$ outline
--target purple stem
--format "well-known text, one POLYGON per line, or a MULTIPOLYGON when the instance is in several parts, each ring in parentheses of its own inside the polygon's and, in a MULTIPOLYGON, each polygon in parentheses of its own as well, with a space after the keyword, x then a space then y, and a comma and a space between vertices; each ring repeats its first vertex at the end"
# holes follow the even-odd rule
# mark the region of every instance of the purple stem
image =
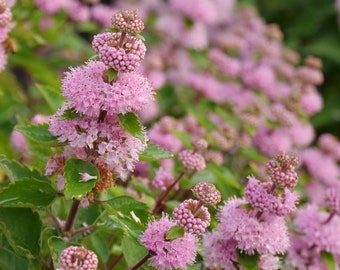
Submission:
POLYGON ((72 229, 75 222, 76 216, 78 212, 79 208, 80 202, 79 200, 74 199, 71 207, 69 215, 64 228, 64 233, 70 232, 72 229))

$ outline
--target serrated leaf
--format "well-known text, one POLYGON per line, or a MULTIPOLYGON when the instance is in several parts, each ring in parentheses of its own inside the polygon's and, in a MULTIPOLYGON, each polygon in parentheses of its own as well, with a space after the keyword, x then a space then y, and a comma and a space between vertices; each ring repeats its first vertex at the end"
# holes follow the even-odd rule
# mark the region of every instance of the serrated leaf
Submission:
POLYGON ((253 270, 257 268, 257 266, 259 259, 259 255, 260 254, 256 253, 253 255, 249 255, 244 252, 242 252, 239 250, 237 250, 237 254, 238 262, 247 270, 253 270))
POLYGON ((120 114, 118 115, 118 119, 119 123, 123 129, 127 131, 128 133, 137 138, 143 142, 145 142, 145 136, 144 132, 143 127, 139 119, 134 113, 130 112, 129 112, 125 114, 120 114))
POLYGON ((176 226, 171 227, 168 232, 166 236, 165 237, 166 240, 172 240, 174 239, 183 237, 185 232, 184 229, 184 227, 175 225, 176 226))
POLYGON ((66 110, 65 110, 60 119, 63 120, 70 120, 82 118, 84 115, 77 112, 76 111, 74 108, 70 108, 66 110))
POLYGON ((154 144, 149 142, 146 149, 141 153, 139 155, 139 159, 142 161, 156 161, 156 160, 172 158, 174 155, 173 153, 162 148, 154 144))
POLYGON ((6 248, 2 247, 1 249, 0 256, 0 269, 4 270, 23 269, 28 269, 28 260, 24 258, 19 256, 12 251, 6 248))
POLYGON ((12 182, 23 179, 24 178, 30 178, 28 177, 34 178, 41 181, 49 182, 49 179, 36 170, 32 170, 29 168, 13 160, 8 160, 5 156, 1 155, 0 156, 0 166, 6 173, 12 182))
POLYGON ((105 74, 107 75, 109 82, 116 81, 118 77, 118 72, 115 70, 111 68, 110 68, 106 70, 105 74))
POLYGON ((67 160, 66 164, 64 168, 64 176, 66 181, 65 188, 65 193, 66 197, 70 198, 74 198, 79 200, 85 197, 88 192, 92 190, 96 183, 99 179, 99 172, 96 166, 92 164, 79 159, 72 158, 72 159, 67 160), (93 178, 87 181, 83 181, 82 176, 84 173, 89 175, 93 178))
POLYGON ((325 251, 321 251, 321 255, 323 262, 327 265, 329 270, 335 270, 336 268, 336 262, 335 258, 333 254, 325 251))
POLYGON ((21 256, 25 256, 31 258, 39 254, 40 249, 39 244, 42 225, 39 215, 28 208, 0 208, 0 227, 6 237, 7 240, 13 249, 17 254, 21 256))
POLYGON ((0 206, 7 207, 27 207, 36 208, 45 207, 51 204, 55 197, 56 192, 50 184, 43 182, 30 178, 24 179, 10 184, 5 188, 0 191, 0 206))
POLYGON ((59 258, 62 252, 66 247, 66 244, 62 238, 54 236, 53 236, 48 239, 48 244, 51 256, 52 256, 53 261, 53 265, 56 270, 59 266, 59 258))
POLYGON ((122 213, 123 215, 131 217, 131 211, 133 211, 136 216, 144 223, 147 222, 149 215, 149 209, 147 205, 141 202, 140 202, 129 196, 119 196, 105 202, 104 205, 108 212, 114 214, 118 212, 122 213))
POLYGON ((131 267, 135 265, 143 258, 148 254, 148 250, 143 246, 138 243, 133 239, 125 235, 122 241, 122 248, 124 256, 124 258, 126 261, 128 266, 131 267))
POLYGON ((54 112, 63 104, 64 100, 63 95, 62 97, 60 89, 50 85, 46 85, 36 84, 36 87, 39 91, 49 106, 52 112, 54 112))
POLYGON ((36 142, 41 143, 55 143, 57 139, 57 137, 51 134, 48 129, 48 124, 33 125, 29 124, 31 125, 24 125, 26 126, 20 125, 16 126, 15 129, 19 131, 25 135, 28 138, 36 142))

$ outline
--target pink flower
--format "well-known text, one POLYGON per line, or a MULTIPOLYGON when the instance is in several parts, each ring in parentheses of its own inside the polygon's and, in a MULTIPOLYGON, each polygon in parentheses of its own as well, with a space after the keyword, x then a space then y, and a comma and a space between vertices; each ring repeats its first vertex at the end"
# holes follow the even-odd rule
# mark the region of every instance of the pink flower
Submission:
POLYGON ((204 265, 210 269, 221 269, 238 270, 233 263, 237 261, 236 246, 237 242, 233 239, 225 239, 219 230, 213 230, 215 231, 204 233, 202 239, 203 245, 201 253, 203 258, 204 265))
POLYGON ((166 237, 169 232, 170 228, 177 224, 165 216, 160 219, 161 220, 149 222, 147 228, 141 237, 141 241, 148 250, 152 251, 156 255, 152 256, 150 265, 160 270, 163 270, 167 268, 176 268, 187 269, 187 264, 191 264, 194 262, 197 250, 196 245, 197 240, 195 236, 189 233, 185 233, 183 237, 177 238, 170 240, 166 240, 165 236, 166 237))
POLYGON ((153 100, 153 90, 148 80, 144 77, 136 73, 119 73, 117 81, 115 83, 111 84, 104 82, 102 76, 107 67, 101 62, 90 61, 86 65, 75 68, 68 72, 63 80, 63 94, 74 108, 78 112, 89 116, 98 117, 101 110, 105 110, 108 115, 115 115, 121 113, 140 111, 146 104, 153 100))
POLYGON ((323 107, 323 101, 321 96, 316 90, 309 92, 302 95, 300 103, 302 108, 307 114, 311 115, 316 113, 320 111, 323 107))
MULTIPOLYGON (((157 188, 159 188, 163 191, 164 191, 174 182, 174 178, 170 171, 165 170, 162 168, 160 168, 156 173, 156 174, 152 182, 152 185, 157 188)), ((177 183, 174 188, 175 189, 177 190, 179 187, 177 183)))
POLYGON ((60 256, 59 260, 60 262, 60 269, 67 270, 75 270, 73 269, 82 270, 96 270, 98 265, 98 259, 96 255, 93 251, 87 249, 81 246, 69 246, 68 248, 64 249, 60 256))

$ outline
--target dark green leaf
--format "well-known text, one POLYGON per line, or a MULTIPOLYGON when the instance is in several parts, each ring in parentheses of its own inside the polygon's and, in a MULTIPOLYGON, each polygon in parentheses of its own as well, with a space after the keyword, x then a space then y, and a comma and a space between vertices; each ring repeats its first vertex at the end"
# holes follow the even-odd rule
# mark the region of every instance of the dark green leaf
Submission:
POLYGON ((82 118, 84 115, 77 112, 76 111, 74 108, 70 108, 70 109, 65 110, 62 116, 61 115, 61 120, 70 120, 82 118))
POLYGON ((172 240, 174 239, 183 237, 185 232, 184 229, 184 227, 180 226, 176 226, 178 225, 171 227, 168 232, 166 236, 165 237, 166 240, 172 240))
POLYGON ((148 254, 148 250, 143 246, 138 243, 133 239, 127 236, 125 236, 122 241, 122 248, 124 256, 124 258, 126 261, 128 266, 131 267, 135 265, 143 258, 148 254))
POLYGON ((9 243, 13 249, 17 254, 21 256, 32 257, 39 254, 40 247, 39 246, 40 237, 42 224, 39 215, 28 208, 0 208, 0 227, 3 231, 9 243))
POLYGON ((329 270, 333 270, 337 269, 336 266, 337 265, 336 262, 335 258, 333 254, 325 251, 321 251, 321 255, 323 262, 327 265, 329 270))
POLYGON ((0 155, 0 166, 6 173, 12 182, 26 178, 30 177, 39 180, 47 182, 49 182, 48 178, 37 171, 36 170, 32 170, 25 166, 15 161, 6 159, 4 156, 0 155))
POLYGON ((57 138, 57 137, 52 135, 49 131, 48 128, 48 124, 34 125, 29 124, 31 125, 24 125, 26 126, 20 125, 16 126, 16 130, 20 131, 22 133, 28 138, 36 142, 41 143, 55 143, 57 138))
POLYGON ((53 264, 53 265, 56 270, 59 266, 59 258, 62 252, 66 247, 66 244, 62 238, 54 236, 53 236, 48 239, 48 244, 50 251, 51 256, 52 254, 53 264))
POLYGON ((170 152, 152 143, 148 143, 147 148, 139 155, 139 159, 142 161, 154 161, 162 159, 172 158, 174 156, 173 153, 170 152))
POLYGON ((256 253, 253 255, 249 255, 244 252, 244 251, 242 252, 238 250, 237 251, 237 255, 239 263, 247 270, 252 270, 257 268, 257 266, 259 259, 259 255, 260 254, 256 253))
POLYGON ((22 257, 20 257, 12 251, 6 248, 2 247, 1 249, 0 256, 0 269, 4 270, 23 269, 28 269, 28 260, 22 257))
POLYGON ((69 198, 74 198, 79 200, 85 197, 88 192, 92 190, 96 183, 99 179, 99 172, 96 166, 92 164, 79 159, 72 158, 72 159, 67 160, 66 164, 64 168, 64 176, 66 181, 65 188, 65 195, 69 198), (86 174, 92 178, 94 178, 85 182, 82 176, 83 174, 86 174))
POLYGON ((106 74, 108 78, 109 82, 116 81, 118 77, 118 72, 115 70, 111 68, 110 68, 106 70, 106 74))
POLYGON ((118 116, 118 120, 122 128, 126 130, 128 133, 137 138, 143 142, 145 142, 145 136, 142 124, 141 123, 137 116, 133 113, 131 112, 129 112, 125 114, 119 114, 118 116))
POLYGON ((140 202, 129 196, 119 196, 105 202, 105 206, 107 210, 111 213, 115 213, 119 212, 127 216, 132 217, 131 215, 131 211, 140 219, 142 223, 143 223, 147 222, 149 215, 149 208, 144 203, 140 202))
POLYGON ((31 208, 40 207, 45 207, 51 204, 55 197, 56 191, 52 188, 50 184, 43 182, 30 178, 24 179, 10 184, 0 192, 0 206, 11 207, 33 207, 31 208))

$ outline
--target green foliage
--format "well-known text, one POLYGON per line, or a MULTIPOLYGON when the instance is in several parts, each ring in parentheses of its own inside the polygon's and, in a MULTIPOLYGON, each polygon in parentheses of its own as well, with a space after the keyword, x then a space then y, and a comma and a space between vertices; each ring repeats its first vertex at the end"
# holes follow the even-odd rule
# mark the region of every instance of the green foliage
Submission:
POLYGON ((337 269, 337 263, 335 258, 333 254, 325 251, 321 251, 321 257, 323 261, 328 267, 329 270, 333 270, 337 269))
POLYGON ((16 130, 17 130, 24 134, 28 139, 32 140, 37 143, 43 143, 56 144, 56 137, 51 134, 48 129, 48 125, 46 124, 34 125, 28 124, 30 125, 24 125, 26 126, 20 125, 16 126, 16 130))
POLYGON ((27 178, 10 184, 5 188, 0 191, 0 207, 22 207, 41 208, 46 207, 51 204, 55 197, 56 191, 52 188, 50 184, 31 178, 27 178))
POLYGON ((66 181, 65 188, 65 195, 69 198, 74 198, 78 200, 83 198, 92 190, 96 183, 99 179, 99 172, 96 166, 92 164, 79 159, 71 158, 73 159, 68 159, 64 168, 64 176, 66 181), (91 179, 89 180, 83 180, 82 175, 84 174, 90 175, 91 179))
POLYGON ((144 131, 142 125, 139 120, 137 116, 133 113, 131 112, 129 112, 125 114, 120 114, 118 115, 118 119, 119 123, 123 129, 125 129, 128 133, 137 138, 143 142, 145 142, 145 136, 144 131))
POLYGON ((42 225, 39 215, 31 209, 27 208, 8 208, 10 207, 2 208, 0 206, 0 227, 7 239, 12 248, 18 255, 27 257, 32 258, 38 255, 40 250, 39 242, 42 225))
POLYGON ((241 252, 240 250, 237 250, 237 256, 239 263, 243 266, 245 270, 253 270, 257 269, 257 264, 259 260, 259 255, 260 254, 256 253, 253 255, 249 255, 244 252, 245 251, 241 252))
POLYGON ((124 258, 126 261, 128 266, 131 267, 138 263, 140 260, 148 254, 148 250, 132 238, 125 236, 122 241, 122 248, 124 256, 124 258))
POLYGON ((149 142, 146 149, 141 153, 139 155, 139 159, 142 161, 154 161, 164 159, 171 158, 174 156, 173 153, 170 152, 150 142, 149 142))
POLYGON ((183 237, 185 232, 184 229, 184 227, 180 226, 173 226, 173 228, 172 226, 165 237, 166 240, 172 240, 174 239, 183 237))

